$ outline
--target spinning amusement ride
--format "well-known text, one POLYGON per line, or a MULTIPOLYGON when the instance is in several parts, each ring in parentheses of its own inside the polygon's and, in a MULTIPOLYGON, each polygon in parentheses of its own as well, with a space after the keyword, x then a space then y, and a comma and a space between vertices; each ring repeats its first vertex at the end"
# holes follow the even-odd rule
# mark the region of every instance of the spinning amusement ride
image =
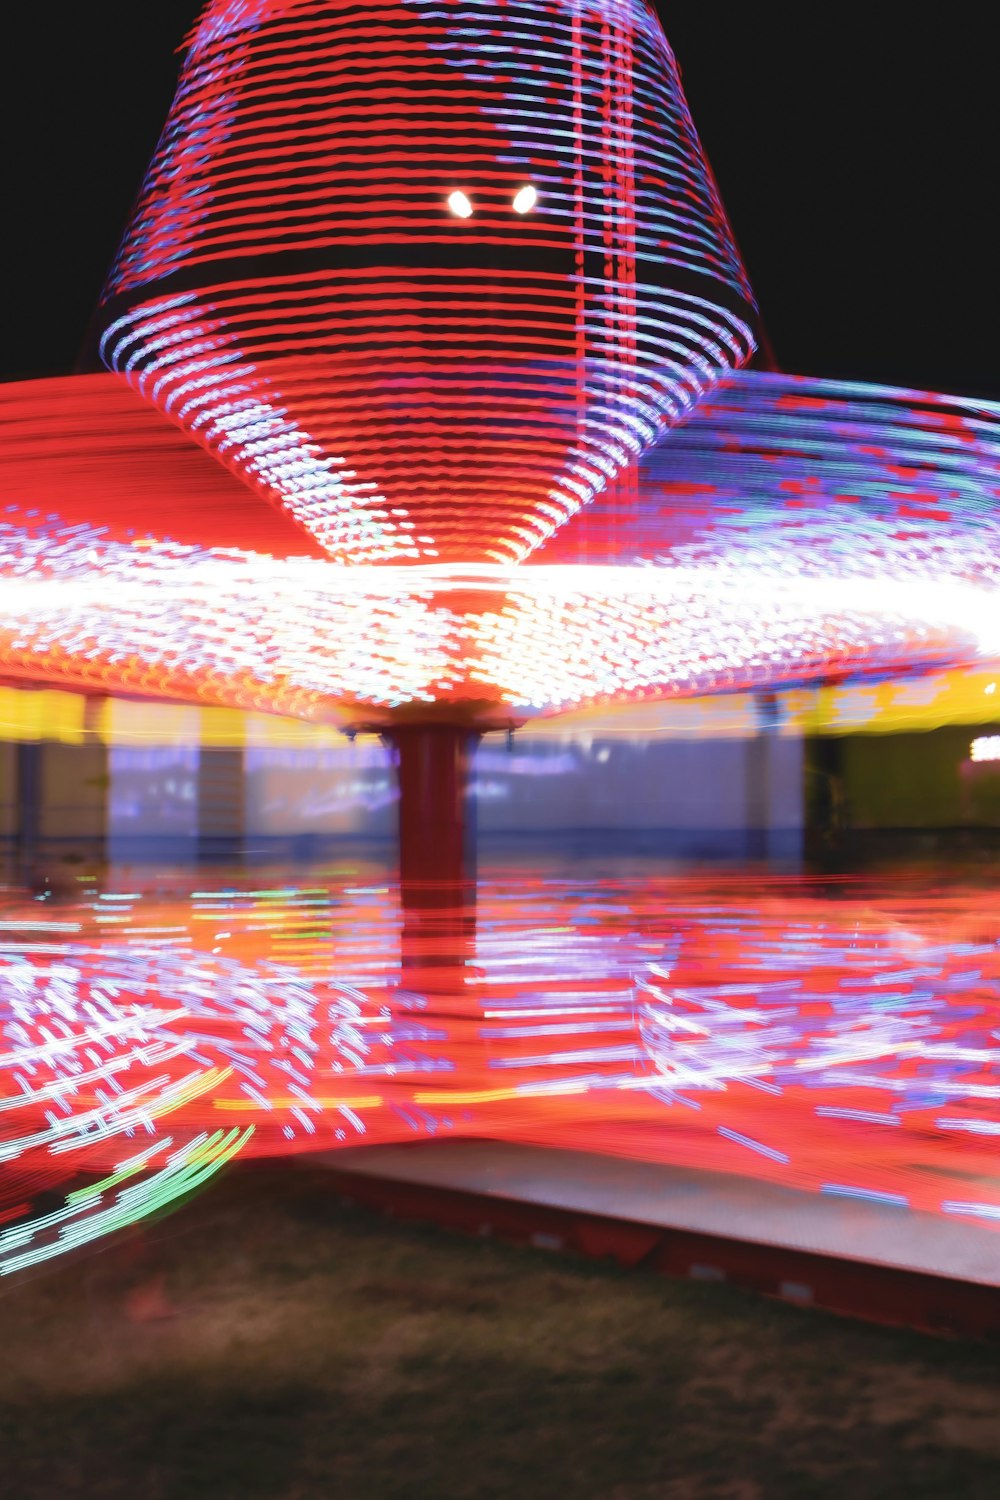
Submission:
MULTIPOLYGON (((0 674, 9 681, 276 712, 383 735, 397 750, 402 888, 407 909, 459 902, 467 871, 462 810, 471 744, 482 733, 582 705, 916 671, 1000 655, 1000 408, 987 402, 752 370, 759 333, 755 302, 658 19, 641 0, 210 0, 189 39, 175 100, 95 317, 88 373, 0 387, 0 674)), ((343 987, 325 994, 285 969, 241 973, 246 954, 177 961, 141 942, 127 952, 80 947, 72 977, 42 982, 25 953, 4 971, 18 998, 14 1104, 40 1118, 6 1153, 54 1172, 68 1150, 123 1173, 176 1191, 246 1143, 242 1109, 254 1105, 280 1141, 313 1130, 324 1090, 340 1134, 388 1113, 413 1050, 466 1058, 454 1118, 473 1103, 510 1110, 516 1091, 484 1088, 486 1036, 450 1051, 427 1020, 343 987), (209 1098, 230 1103, 238 1129, 211 1135, 196 1107, 183 1147, 160 1135, 121 1166, 107 1141, 209 1098), (341 1086, 313 1089, 319 1031, 341 1086), (135 1024, 114 1019, 130 994, 135 1024)), ((714 992, 683 1019, 652 969, 638 1004, 584 1006, 579 1025, 641 1028, 643 1067, 606 1050, 599 1087, 629 1087, 633 1111, 706 1081, 664 1060, 680 1027, 723 1038, 728 1067, 738 1067, 714 992)), ((580 1075, 567 1060, 529 1096, 548 1092, 558 1130, 580 1075)), ((882 958, 904 966, 934 944, 896 934, 882 958)), ((418 1125, 435 1091, 419 1085, 397 1107, 418 1125)), ((850 935, 843 922, 826 941, 849 968, 850 935)), ((769 1088, 791 1064, 779 1047, 762 1070, 769 1088)), ((49 1241, 8 1243, 9 1269, 49 1241)), ((918 988, 907 985, 905 1010, 922 1036, 918 988)))

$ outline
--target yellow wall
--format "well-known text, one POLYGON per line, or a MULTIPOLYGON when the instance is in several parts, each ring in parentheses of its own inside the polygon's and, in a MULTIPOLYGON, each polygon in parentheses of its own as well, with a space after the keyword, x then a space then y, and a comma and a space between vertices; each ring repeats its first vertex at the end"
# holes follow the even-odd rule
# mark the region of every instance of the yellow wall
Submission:
MULTIPOLYGON (((128 700, 90 699, 70 691, 0 688, 0 741, 44 739, 66 744, 251 746, 319 749, 344 746, 343 736, 333 727, 222 708, 206 708, 128 700)), ((990 723, 1000 718, 1000 662, 974 670, 945 672, 866 685, 793 689, 781 693, 779 733, 815 735, 919 731, 951 724, 990 723)), ((757 718, 753 694, 732 694, 654 703, 626 703, 566 713, 532 723, 532 734, 555 739, 591 734, 661 738, 744 738, 756 732, 757 718)))

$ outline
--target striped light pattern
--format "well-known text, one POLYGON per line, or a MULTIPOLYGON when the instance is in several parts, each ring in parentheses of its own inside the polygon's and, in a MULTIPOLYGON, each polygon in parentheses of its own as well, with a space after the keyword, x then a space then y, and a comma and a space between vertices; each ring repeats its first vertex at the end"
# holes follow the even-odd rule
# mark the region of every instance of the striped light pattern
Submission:
POLYGON ((377 725, 400 709, 422 708, 497 726, 578 704, 627 697, 659 698, 825 676, 881 672, 1000 654, 1000 625, 995 596, 932 578, 918 584, 883 573, 862 579, 790 580, 745 568, 546 568, 461 570, 339 569, 307 559, 282 562, 166 544, 139 548, 108 544, 83 527, 53 538, 0 526, 0 575, 5 577, 0 669, 7 676, 285 713, 307 719, 377 725))
POLYGON ((596 501, 546 546, 545 561, 655 561, 661 565, 702 565, 723 559, 800 576, 867 576, 886 568, 899 576, 945 576, 992 588, 1000 578, 1000 402, 866 384, 743 370, 718 387, 685 425, 647 455, 625 505, 596 501))
POLYGON ((106 539, 139 546, 169 537, 175 543, 219 549, 239 548, 270 556, 325 556, 309 532, 234 476, 117 376, 104 373, 0 384, 0 521, 29 520, 55 534, 57 528, 90 527, 106 539))
POLYGON ((988 889, 837 885, 835 900, 789 882, 769 889, 716 875, 711 884, 653 875, 617 882, 506 876, 482 892, 474 965, 458 932, 447 983, 425 963, 398 972, 399 909, 386 886, 219 888, 166 900, 134 890, 65 902, 54 910, 9 894, 0 906, 0 1275, 20 1270, 161 1208, 237 1154, 267 1156, 443 1134, 529 1141, 733 1172, 827 1193, 1000 1223, 995 1157, 1000 1125, 1000 967, 995 904, 988 889))
POLYGON ((500 725, 582 704, 767 686, 972 662, 1000 656, 1000 521, 996 518, 1000 408, 983 402, 743 373, 647 458, 629 508, 596 502, 529 564, 342 565, 325 558, 310 538, 243 486, 111 375, 7 387, 0 404, 8 501, 0 517, 0 676, 279 712, 332 723, 378 724, 403 710, 500 725), (235 547, 234 506, 262 550, 235 547))
POLYGON ((192 34, 175 101, 101 304, 99 355, 154 404, 315 537, 327 555, 340 563, 523 561, 753 352, 753 300, 684 99, 675 62, 651 8, 632 0, 346 0, 211 0, 192 34))

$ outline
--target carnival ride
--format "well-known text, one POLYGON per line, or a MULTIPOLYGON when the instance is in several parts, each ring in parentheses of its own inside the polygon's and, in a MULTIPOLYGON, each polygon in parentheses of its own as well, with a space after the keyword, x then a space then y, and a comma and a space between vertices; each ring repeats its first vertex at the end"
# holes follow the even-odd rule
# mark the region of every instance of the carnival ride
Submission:
MULTIPOLYGON (((4 509, 0 522, 0 673, 9 681, 272 711, 384 735, 399 763, 403 964, 386 959, 389 917, 357 914, 380 938, 378 964, 352 977, 319 942, 294 963, 260 945, 229 951, 244 899, 236 889, 209 947, 203 911, 92 904, 58 919, 11 901, 0 987, 8 1083, 0 1102, 8 1187, 0 1269, 42 1258, 178 1195, 230 1156, 456 1129, 673 1159, 740 1160, 829 1187, 828 1143, 866 1134, 846 1188, 905 1197, 890 1165, 929 1132, 937 1144, 995 1134, 996 940, 946 936, 880 909, 821 916, 802 895, 787 913, 691 915, 672 891, 670 936, 649 913, 628 919, 629 940, 589 949, 583 991, 571 942, 559 939, 559 976, 520 975, 503 1004, 475 947, 464 809, 470 750, 479 734, 580 705, 928 670, 1000 655, 998 407, 990 402, 748 370, 759 329, 754 300, 659 23, 642 1, 211 0, 189 39, 176 98, 98 310, 91 353, 103 371, 0 388, 4 509), (743 1104, 764 1092, 794 1113, 796 1146, 760 1137, 743 1104), (32 1193, 82 1172, 91 1176, 56 1212, 30 1219, 32 1193)), ((936 1208, 990 1220, 1000 1212, 988 1181, 970 1198, 955 1182, 931 1192, 936 1208)), ((520 912, 534 950, 540 913, 520 912)))

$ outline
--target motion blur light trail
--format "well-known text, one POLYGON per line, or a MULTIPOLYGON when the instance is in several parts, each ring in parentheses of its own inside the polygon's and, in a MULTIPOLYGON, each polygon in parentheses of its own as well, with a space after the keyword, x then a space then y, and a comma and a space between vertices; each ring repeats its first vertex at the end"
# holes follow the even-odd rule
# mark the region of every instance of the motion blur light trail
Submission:
MULTIPOLYGON (((756 307, 658 20, 640 0, 404 0, 209 0, 189 38, 175 101, 98 308, 93 358, 105 372, 0 390, 0 678, 234 707, 386 733, 400 761, 403 890, 413 851, 435 850, 418 768, 450 766, 449 850, 461 851, 461 780, 472 736, 577 706, 933 669, 1000 657, 1000 406, 983 401, 743 371, 758 342, 756 307)), ((990 1219, 1000 1216, 995 1169, 998 952, 990 904, 975 892, 893 894, 845 889, 831 902, 791 887, 763 896, 656 879, 601 887, 525 879, 483 896, 478 950, 434 914, 406 930, 388 890, 210 890, 173 899, 114 893, 56 910, 8 897, 0 981, 1 1270, 43 1259, 178 1196, 229 1158, 452 1132, 534 1140, 748 1172, 804 1187, 990 1219)), ((439 885, 461 888, 463 871, 439 868, 439 885)))
POLYGON ((989 1221, 1000 1220, 1000 945, 994 901, 973 887, 942 893, 911 882, 893 893, 840 882, 824 892, 782 884, 753 899, 743 883, 650 878, 613 884, 510 878, 482 897, 477 951, 453 967, 398 970, 399 916, 389 888, 327 887, 205 890, 167 903, 153 894, 108 894, 55 908, 8 895, 0 954, 0 1270, 13 1271, 136 1220, 183 1195, 236 1155, 272 1155, 451 1133, 560 1145, 764 1177, 796 1187, 989 1221))
POLYGON ((36 397, 22 386, 0 393, 0 415, 9 444, 0 463, 11 497, 0 520, 0 670, 9 677, 263 710, 334 723, 390 723, 399 710, 449 711, 456 719, 503 725, 593 702, 647 699, 938 667, 1000 657, 1000 521, 1000 408, 987 403, 743 372, 645 459, 629 499, 617 491, 579 514, 526 565, 432 563, 346 567, 326 558, 249 491, 240 513, 247 543, 237 549, 232 477, 165 426, 153 412, 101 376, 87 398, 65 382, 40 382, 36 397), (66 404, 85 413, 83 431, 71 422, 56 456, 46 446, 66 404), (190 495, 191 515, 177 502, 178 487, 190 495))
POLYGON ((499 16, 494 0, 355 0, 350 5, 287 0, 240 6, 213 0, 192 32, 173 105, 100 303, 100 359, 313 537, 337 563, 521 561, 756 348, 754 301, 683 96, 677 66, 654 13, 634 0, 507 0, 499 16))
POLYGON ((757 309, 658 19, 641 0, 466 1, 209 0, 189 38, 175 99, 97 312, 94 375, 13 384, 0 391, 0 674, 11 679, 273 712, 357 729, 433 719, 480 731, 583 705, 965 665, 1000 655, 1000 408, 993 402, 743 370, 757 343, 757 309))

